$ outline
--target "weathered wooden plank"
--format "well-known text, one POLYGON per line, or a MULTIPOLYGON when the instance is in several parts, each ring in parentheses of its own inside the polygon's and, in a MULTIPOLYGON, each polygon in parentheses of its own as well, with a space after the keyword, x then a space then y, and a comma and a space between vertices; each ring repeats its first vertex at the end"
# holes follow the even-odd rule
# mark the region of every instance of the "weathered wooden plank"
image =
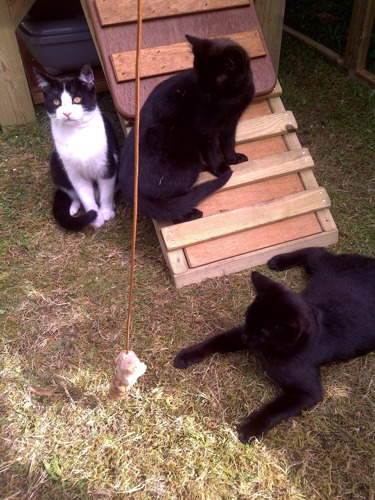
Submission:
MULTIPOLYGON (((142 16, 143 20, 175 16, 200 12, 210 11, 249 5, 250 0, 186 0, 182 1, 176 0, 171 0, 167 2, 164 0, 144 0, 142 6, 142 16)), ((101 25, 104 26, 134 22, 137 20, 137 2, 133 0, 94 0, 97 10, 101 25)))
POLYGON ((336 231, 329 231, 283 243, 226 259, 208 264, 200 267, 190 269, 186 272, 171 277, 177 288, 181 288, 190 284, 197 284, 208 278, 213 278, 227 275, 266 264, 270 258, 277 254, 290 252, 295 250, 312 246, 327 246, 337 243, 338 236, 336 231))
POLYGON ((330 206, 330 200, 324 188, 321 187, 294 194, 270 201, 211 216, 166 227, 161 230, 167 250, 174 250, 205 241, 208 241, 225 235, 232 234, 248 229, 258 227, 278 221, 287 219, 295 216, 320 210, 330 206))
POLYGON ((187 247, 185 251, 186 258, 190 268, 197 267, 238 255, 243 254, 301 238, 320 233, 322 230, 318 221, 315 215, 310 213, 244 231, 187 247))
MULTIPOLYGON (((186 42, 177 43, 141 49, 140 64, 140 72, 141 78, 157 76, 168 74, 191 68, 193 65, 193 56, 190 43, 186 42)), ((111 54, 111 59, 117 83, 134 80, 135 76, 135 66, 136 50, 124 52, 118 52, 111 54)), ((236 33, 226 36, 239 44, 245 48, 252 58, 265 56, 266 54, 259 32, 255 31, 236 33)))
POLYGON ((287 111, 280 113, 274 113, 269 115, 247 120, 241 120, 238 125, 236 133, 236 142, 237 144, 254 140, 260 139, 264 137, 274 137, 272 136, 287 134, 296 130, 298 127, 295 117, 291 111, 287 111))
MULTIPOLYGON (((231 188, 256 182, 271 179, 291 173, 300 172, 310 169, 314 166, 314 162, 308 150, 304 148, 299 150, 294 150, 279 154, 265 157, 254 160, 250 160, 237 165, 232 165, 233 174, 230 180, 218 191, 223 191, 231 188)), ((214 177, 206 171, 200 174, 198 183, 204 182, 214 177)))

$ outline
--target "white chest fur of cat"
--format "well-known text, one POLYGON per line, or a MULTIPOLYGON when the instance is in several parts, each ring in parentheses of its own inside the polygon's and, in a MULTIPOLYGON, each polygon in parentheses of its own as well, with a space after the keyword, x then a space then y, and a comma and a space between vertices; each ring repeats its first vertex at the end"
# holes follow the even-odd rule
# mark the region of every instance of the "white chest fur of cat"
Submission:
POLYGON ((50 118, 55 150, 51 157, 51 172, 52 178, 58 189, 66 194, 56 194, 54 203, 53 212, 56 219, 66 230, 79 230, 89 223, 96 229, 115 216, 114 207, 114 195, 117 172, 118 148, 114 132, 109 122, 101 113, 96 103, 93 72, 88 65, 83 65, 77 78, 56 78, 36 73, 45 98, 45 106, 50 118), (82 206, 87 216, 80 225, 77 218, 72 219, 82 206))

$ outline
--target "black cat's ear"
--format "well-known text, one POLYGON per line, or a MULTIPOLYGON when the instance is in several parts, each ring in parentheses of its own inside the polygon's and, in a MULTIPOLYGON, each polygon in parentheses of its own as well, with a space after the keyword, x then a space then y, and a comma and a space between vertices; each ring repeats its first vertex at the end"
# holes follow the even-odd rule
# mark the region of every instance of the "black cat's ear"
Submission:
POLYGON ((201 39, 198 38, 187 34, 185 34, 185 37, 192 46, 197 45, 201 42, 201 39))
POLYGON ((80 72, 78 78, 87 88, 88 90, 92 90, 94 86, 94 74, 92 69, 89 64, 85 64, 81 67, 80 72))
POLYGON ((47 75, 35 68, 33 68, 33 71, 36 78, 38 84, 42 90, 43 90, 51 86, 52 86, 53 79, 47 75))
POLYGON ((203 39, 199 38, 186 34, 185 35, 185 36, 188 41, 192 46, 193 54, 196 55, 200 53, 206 49, 209 41, 207 39, 203 39))
POLYGON ((224 54, 226 70, 232 72, 243 69, 245 64, 247 64, 249 60, 248 56, 246 52, 242 47, 238 46, 233 46, 227 48, 224 54))
POLYGON ((258 295, 280 293, 284 288, 280 283, 276 282, 269 278, 256 271, 253 271, 251 276, 253 284, 258 295))

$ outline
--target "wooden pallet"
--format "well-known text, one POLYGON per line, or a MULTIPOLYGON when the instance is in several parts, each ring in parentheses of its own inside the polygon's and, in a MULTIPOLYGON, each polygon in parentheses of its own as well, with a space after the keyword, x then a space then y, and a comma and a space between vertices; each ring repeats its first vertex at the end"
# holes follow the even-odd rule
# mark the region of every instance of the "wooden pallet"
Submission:
MULTIPOLYGON (((174 2, 179 15, 164 2, 147 0, 144 9, 144 43, 141 56, 142 66, 141 102, 143 102, 152 88, 166 77, 192 65, 191 49, 184 39, 185 33, 203 37, 226 36, 241 41, 251 55, 256 93, 256 98, 241 118, 236 135, 237 151, 248 155, 249 161, 232 167, 234 174, 223 188, 204 200, 198 207, 204 213, 203 218, 179 224, 154 223, 160 244, 174 284, 179 287, 264 264, 275 254, 309 246, 326 246, 337 242, 338 232, 330 212, 330 199, 324 188, 318 185, 313 173, 314 162, 308 150, 302 147, 296 135, 297 124, 292 112, 285 109, 281 100, 281 87, 276 81, 269 55, 252 3, 247 0, 187 0, 174 2)), ((134 113, 134 90, 135 22, 134 3, 129 0, 86 0, 86 9, 116 107, 123 118, 130 118, 134 113)), ((201 174, 198 183, 207 180, 212 175, 206 172, 201 174)))

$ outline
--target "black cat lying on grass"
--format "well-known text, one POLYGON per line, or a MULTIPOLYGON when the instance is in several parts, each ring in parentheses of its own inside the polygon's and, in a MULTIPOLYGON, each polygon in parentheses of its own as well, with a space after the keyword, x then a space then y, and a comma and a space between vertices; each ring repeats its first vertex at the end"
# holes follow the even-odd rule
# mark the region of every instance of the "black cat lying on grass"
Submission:
POLYGON ((201 361, 206 357, 217 352, 221 353, 249 349, 260 363, 265 372, 281 388, 281 394, 248 416, 238 427, 238 438, 245 443, 254 438, 260 438, 268 431, 281 422, 314 405, 322 399, 323 391, 320 374, 320 366, 335 361, 342 361, 366 354, 375 349, 375 259, 355 255, 334 255, 322 248, 309 248, 273 257, 268 264, 271 269, 280 271, 301 265, 312 277, 310 284, 301 295, 297 295, 282 284, 274 281, 257 272, 252 272, 252 280, 257 294, 253 303, 247 308, 245 325, 237 327, 180 351, 174 359, 174 367, 185 368, 201 361))
MULTIPOLYGON (((157 220, 180 222, 202 217, 202 212, 195 208, 200 201, 224 185, 232 174, 229 165, 247 161, 247 156, 235 152, 235 133, 238 120, 255 95, 248 54, 240 45, 228 39, 200 39, 186 35, 187 40, 192 44, 194 56, 194 68, 179 73, 156 86, 142 107, 140 119, 140 134, 139 185, 138 208, 142 214, 157 220), (206 169, 218 178, 193 187, 200 172, 206 169)), ((125 142, 119 172, 119 182, 126 199, 133 204, 134 168, 134 135, 132 130, 125 142)))

